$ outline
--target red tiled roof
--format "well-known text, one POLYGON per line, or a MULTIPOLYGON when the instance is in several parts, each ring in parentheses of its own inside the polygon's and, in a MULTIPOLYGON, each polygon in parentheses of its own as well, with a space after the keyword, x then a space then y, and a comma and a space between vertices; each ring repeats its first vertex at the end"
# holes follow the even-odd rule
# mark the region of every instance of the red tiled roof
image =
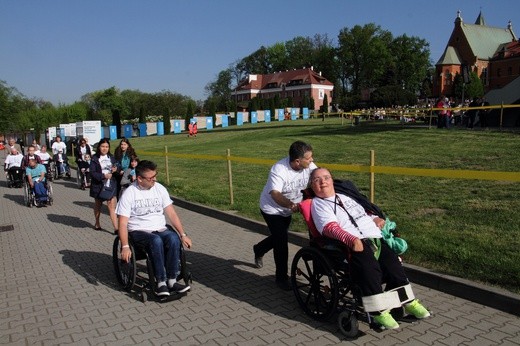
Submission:
POLYGON ((514 41, 503 45, 502 47, 498 49, 497 53, 494 55, 493 59, 502 58, 502 59, 507 58, 516 57, 520 56, 520 41, 514 41))
POLYGON ((245 79, 237 86, 237 90, 258 89, 265 89, 270 85, 274 85, 271 87, 280 87, 285 84, 286 86, 297 85, 302 85, 319 84, 332 86, 333 84, 325 78, 321 76, 313 70, 309 68, 304 69, 294 70, 280 72, 264 75, 256 75, 257 80, 248 81, 249 77, 245 79), (291 84, 293 83, 300 83, 298 84, 291 84), (295 82, 300 81, 302 82, 295 82))

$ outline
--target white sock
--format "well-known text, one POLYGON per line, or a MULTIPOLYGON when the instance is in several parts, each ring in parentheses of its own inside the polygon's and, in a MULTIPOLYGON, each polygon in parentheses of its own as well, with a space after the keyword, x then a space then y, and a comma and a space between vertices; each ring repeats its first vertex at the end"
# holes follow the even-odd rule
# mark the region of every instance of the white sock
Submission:
POLYGON ((167 285, 166 284, 166 282, 164 281, 160 281, 162 282, 159 282, 157 286, 160 287, 167 285))
POLYGON ((176 283, 176 279, 168 279, 168 287, 174 287, 172 286, 176 283))

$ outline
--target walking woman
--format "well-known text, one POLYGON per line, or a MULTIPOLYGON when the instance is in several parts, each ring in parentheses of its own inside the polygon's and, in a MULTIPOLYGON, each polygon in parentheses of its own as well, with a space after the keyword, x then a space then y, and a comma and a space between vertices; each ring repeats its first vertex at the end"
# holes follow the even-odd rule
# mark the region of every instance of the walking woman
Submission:
POLYGON ((92 157, 90 168, 91 183, 90 192, 90 196, 95 199, 94 212, 95 219, 94 230, 101 230, 100 220, 101 208, 104 201, 107 202, 109 213, 115 232, 118 230, 118 223, 115 211, 116 207, 116 195, 117 189, 116 176, 118 173, 117 163, 115 157, 110 154, 110 142, 108 138, 104 138, 99 141, 96 153, 92 157))
POLYGON ((136 156, 135 151, 127 138, 122 138, 118 147, 115 149, 114 154, 118 167, 118 174, 116 175, 117 187, 118 190, 116 196, 120 196, 121 184, 121 180, 123 176, 124 171, 130 167, 131 157, 136 156))

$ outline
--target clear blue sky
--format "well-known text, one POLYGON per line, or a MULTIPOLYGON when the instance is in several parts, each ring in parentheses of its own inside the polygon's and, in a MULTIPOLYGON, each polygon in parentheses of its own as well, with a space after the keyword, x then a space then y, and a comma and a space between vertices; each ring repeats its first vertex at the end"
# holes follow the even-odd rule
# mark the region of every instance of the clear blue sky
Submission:
POLYGON ((172 91, 198 99, 206 99, 204 87, 232 63, 252 53, 262 45, 268 46, 300 36, 326 34, 335 42, 340 29, 373 22, 396 36, 403 34, 422 38, 430 43, 431 57, 435 64, 442 53, 453 28, 457 10, 461 10, 464 22, 473 23, 482 9, 487 25, 505 28, 510 19, 518 37, 520 33, 520 0, 440 0, 434 1, 412 0, 331 0, 327 1, 285 0, 244 1, 238 0, 34 0, 0 0, 0 78, 29 98, 41 98, 55 103, 73 103, 86 93, 115 86, 121 89, 136 89, 146 92, 172 91))

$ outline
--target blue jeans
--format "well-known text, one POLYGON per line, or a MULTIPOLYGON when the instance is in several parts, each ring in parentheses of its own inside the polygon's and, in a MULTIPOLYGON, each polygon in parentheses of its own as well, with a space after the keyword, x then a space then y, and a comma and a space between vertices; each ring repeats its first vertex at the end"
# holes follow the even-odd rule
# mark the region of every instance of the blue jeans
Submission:
POLYGON ((156 232, 132 231, 128 233, 135 245, 144 247, 153 265, 155 278, 159 282, 167 281, 165 279, 174 279, 180 274, 180 265, 181 243, 178 234, 169 227, 168 229, 162 232, 156 232))
POLYGON ((43 202, 47 201, 47 190, 45 186, 44 182, 39 181, 34 183, 34 187, 33 189, 35 194, 35 198, 37 202, 43 202))
POLYGON ((60 175, 64 174, 68 172, 68 164, 64 162, 60 163, 59 161, 57 164, 58 174, 60 175))

